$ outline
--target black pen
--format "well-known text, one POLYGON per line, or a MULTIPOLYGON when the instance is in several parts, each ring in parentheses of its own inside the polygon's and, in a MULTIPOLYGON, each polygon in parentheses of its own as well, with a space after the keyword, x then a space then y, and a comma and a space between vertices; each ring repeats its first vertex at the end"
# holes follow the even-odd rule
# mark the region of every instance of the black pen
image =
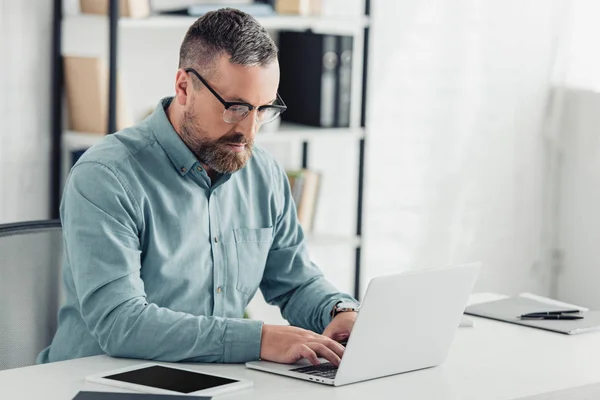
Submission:
POLYGON ((566 310, 564 311, 557 311, 537 312, 523 314, 522 317, 531 316, 536 316, 553 315, 557 315, 574 313, 578 313, 581 311, 579 310, 566 310))
POLYGON ((521 318, 519 319, 529 320, 576 320, 585 318, 583 316, 565 315, 523 315, 519 317, 521 318))

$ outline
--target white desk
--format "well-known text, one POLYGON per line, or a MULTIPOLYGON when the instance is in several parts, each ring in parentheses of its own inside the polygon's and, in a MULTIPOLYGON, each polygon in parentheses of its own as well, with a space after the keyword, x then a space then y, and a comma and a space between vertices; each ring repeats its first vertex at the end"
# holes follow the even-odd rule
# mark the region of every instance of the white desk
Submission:
MULTIPOLYGON (((287 400, 392 398, 397 399, 437 399, 476 400, 511 399, 583 385, 600 382, 600 333, 592 333, 570 336, 479 318, 472 317, 475 321, 475 328, 459 328, 447 360, 443 365, 433 368, 336 388, 245 369, 243 365, 224 365, 188 364, 192 368, 203 371, 228 375, 254 381, 254 388, 217 397, 221 399, 239 398, 250 399, 283 399, 287 400)), ((84 382, 84 376, 140 363, 140 360, 115 359, 104 356, 93 357, 0 372, 0 400, 26 399, 37 400, 71 400, 79 390, 119 391, 113 388, 84 382)), ((491 297, 474 296, 473 302, 491 297)))

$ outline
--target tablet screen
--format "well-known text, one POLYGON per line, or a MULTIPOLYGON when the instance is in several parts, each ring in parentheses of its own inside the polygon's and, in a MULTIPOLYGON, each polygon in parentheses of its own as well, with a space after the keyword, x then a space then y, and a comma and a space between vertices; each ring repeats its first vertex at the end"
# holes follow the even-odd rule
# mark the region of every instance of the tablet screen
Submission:
POLYGON ((206 374, 161 366, 153 366, 135 370, 104 377, 108 379, 173 391, 181 393, 190 393, 202 390, 238 382, 238 381, 206 374))

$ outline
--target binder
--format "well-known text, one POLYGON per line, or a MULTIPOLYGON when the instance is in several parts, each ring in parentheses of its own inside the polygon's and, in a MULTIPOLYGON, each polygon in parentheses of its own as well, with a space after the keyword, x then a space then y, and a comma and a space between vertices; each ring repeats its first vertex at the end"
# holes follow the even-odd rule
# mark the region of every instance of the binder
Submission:
POLYGON ((337 100, 338 104, 336 116, 336 127, 350 127, 351 99, 352 71, 353 38, 349 36, 338 36, 338 51, 339 55, 338 72, 338 77, 337 100))
POLYGON ((281 120, 285 121, 320 127, 348 127, 350 122, 352 71, 352 54, 353 38, 349 36, 327 35, 317 34, 310 32, 297 32, 281 31, 279 38, 279 61, 281 72, 279 91, 288 107, 281 120))

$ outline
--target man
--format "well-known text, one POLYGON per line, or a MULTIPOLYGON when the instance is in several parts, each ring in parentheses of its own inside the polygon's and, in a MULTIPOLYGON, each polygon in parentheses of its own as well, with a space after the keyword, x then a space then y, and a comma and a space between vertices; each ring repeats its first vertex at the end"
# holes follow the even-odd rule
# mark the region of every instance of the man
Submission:
POLYGON ((40 354, 38 362, 48 362, 100 354, 167 361, 209 362, 242 362, 259 359, 291 364, 304 357, 316 364, 320 356, 337 365, 345 350, 339 342, 349 336, 356 317, 355 307, 335 308, 341 302, 355 302, 350 296, 337 292, 309 259, 284 170, 264 151, 252 145, 260 125, 276 118, 286 107, 277 94, 279 75, 276 46, 267 33, 251 16, 229 8, 206 14, 190 27, 181 45, 174 97, 161 100, 153 114, 137 126, 109 136, 84 154, 72 170, 66 185, 61 206, 65 248, 64 283, 67 303, 60 309, 58 330, 51 345, 40 354), (273 326, 242 318, 245 308, 259 287, 267 301, 280 307, 284 317, 294 326, 273 326))

